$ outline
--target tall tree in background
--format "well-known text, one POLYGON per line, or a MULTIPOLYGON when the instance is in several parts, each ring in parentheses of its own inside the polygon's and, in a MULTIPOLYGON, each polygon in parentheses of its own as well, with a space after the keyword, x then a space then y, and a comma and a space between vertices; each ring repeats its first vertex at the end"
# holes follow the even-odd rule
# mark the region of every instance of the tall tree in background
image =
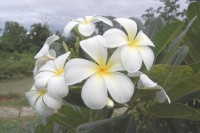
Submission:
POLYGON ((47 38, 48 37, 51 35, 51 31, 50 31, 48 26, 47 25, 43 25, 40 23, 36 23, 32 25, 31 28, 30 34, 29 37, 30 35, 30 40, 32 40, 32 43, 37 46, 42 47, 43 45, 43 44, 47 38))
POLYGON ((155 18, 156 14, 161 17, 165 19, 166 22, 169 22, 176 18, 181 17, 183 17, 183 12, 178 11, 180 7, 179 3, 178 5, 178 0, 160 0, 164 5, 165 6, 161 6, 156 9, 155 9, 151 7, 144 12, 146 13, 142 15, 142 17, 145 21, 145 25, 147 25, 151 20, 155 18))
POLYGON ((16 50, 20 52, 26 47, 25 42, 27 38, 27 33, 26 29, 17 22, 10 21, 6 21, 8 22, 5 22, 5 27, 3 31, 3 34, 1 38, 1 43, 0 45, 2 45, 1 48, 3 48, 3 49, 8 51, 12 51, 16 50))

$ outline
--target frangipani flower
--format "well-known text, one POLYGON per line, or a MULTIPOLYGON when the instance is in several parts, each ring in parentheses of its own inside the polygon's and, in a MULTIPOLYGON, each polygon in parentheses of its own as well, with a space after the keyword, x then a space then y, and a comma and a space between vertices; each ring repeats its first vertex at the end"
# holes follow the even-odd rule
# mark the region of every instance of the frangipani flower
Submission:
POLYGON ((81 96, 85 104, 89 107, 93 109, 100 109, 104 107, 106 105, 108 97, 107 91, 109 92, 111 96, 116 102, 120 103, 124 103, 130 100, 130 99, 133 94, 134 90, 134 86, 132 82, 127 76, 123 74, 118 72, 119 71, 124 70, 124 69, 119 58, 120 51, 118 50, 115 51, 107 63, 107 48, 103 46, 102 41, 102 36, 96 36, 89 39, 80 42, 80 44, 83 50, 99 64, 97 64, 92 62, 84 59, 78 59, 80 58, 70 60, 66 65, 65 68, 65 78, 68 85, 71 85, 80 82, 85 79, 88 78, 84 85, 82 89, 81 96))
POLYGON ((140 76, 140 80, 139 80, 137 85, 139 89, 143 89, 145 87, 156 89, 160 89, 160 91, 156 93, 156 97, 158 102, 161 103, 165 102, 166 99, 168 102, 169 103, 171 103, 169 96, 168 96, 163 88, 159 85, 156 84, 158 83, 153 82, 148 76, 139 71, 138 72, 132 73, 128 73, 128 76, 131 77, 136 77, 140 76))
POLYGON ((72 29, 77 25, 78 25, 78 29, 81 34, 85 36, 89 36, 93 34, 92 33, 96 30, 95 29, 94 23, 100 21, 101 21, 111 26, 113 26, 112 21, 104 17, 98 15, 95 15, 91 16, 86 16, 85 19, 81 18, 75 19, 77 20, 72 20, 69 22, 68 23, 65 27, 64 32, 65 35, 67 36, 72 29))
POLYGON ((142 59, 143 61, 148 71, 149 70, 150 70, 154 60, 154 55, 153 51, 147 46, 153 46, 154 48, 154 45, 148 37, 141 31, 136 35, 137 30, 137 26, 136 23, 132 20, 124 18, 119 18, 114 20, 116 21, 123 26, 126 31, 126 33, 125 33, 121 30, 114 28, 109 30, 104 33, 103 37, 105 41, 105 46, 110 48, 119 47, 120 47, 121 51, 121 55, 120 55, 122 63, 126 70, 131 73, 138 71, 141 67, 142 63, 142 59))
POLYGON ((34 58, 37 59, 35 65, 35 67, 33 71, 33 75, 35 76, 38 72, 38 71, 40 68, 40 67, 44 65, 46 61, 51 60, 56 58, 56 54, 54 50, 50 49, 49 48, 52 43, 59 39, 59 36, 55 35, 51 35, 53 36, 48 37, 40 51, 38 52, 34 58))
POLYGON ((46 64, 39 69, 39 73, 34 77, 35 81, 35 87, 38 89, 43 88, 47 88, 48 93, 53 97, 57 98, 61 98, 66 96, 68 93, 68 87, 65 82, 64 75, 64 68, 65 62, 68 57, 70 53, 71 52, 67 52, 67 53, 60 56, 54 60, 50 60, 46 62, 46 64))
POLYGON ((59 99, 51 97, 47 92, 48 91, 44 88, 45 89, 40 89, 38 90, 33 86, 30 91, 26 92, 26 96, 30 104, 35 110, 38 114, 45 117, 49 116, 59 109, 61 108, 62 104, 62 99, 59 99))

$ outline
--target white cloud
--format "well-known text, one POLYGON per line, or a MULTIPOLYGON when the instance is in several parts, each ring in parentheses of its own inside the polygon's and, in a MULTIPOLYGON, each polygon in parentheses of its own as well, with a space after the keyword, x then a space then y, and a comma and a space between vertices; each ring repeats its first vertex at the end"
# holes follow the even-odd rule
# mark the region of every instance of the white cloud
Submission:
MULTIPOLYGON (((0 28, 2 28, 5 21, 10 20, 16 21, 23 25, 27 28, 29 28, 31 24, 38 22, 42 22, 42 19, 46 14, 48 23, 53 30, 57 29, 62 31, 62 30, 69 19, 72 18, 82 17, 86 15, 98 14, 103 15, 110 15, 118 17, 130 17, 132 16, 140 18, 144 11, 151 6, 157 8, 162 4, 157 0, 0 0, 0 28)), ((183 3, 186 0, 179 0, 183 3)), ((182 5, 186 8, 186 3, 182 5)))

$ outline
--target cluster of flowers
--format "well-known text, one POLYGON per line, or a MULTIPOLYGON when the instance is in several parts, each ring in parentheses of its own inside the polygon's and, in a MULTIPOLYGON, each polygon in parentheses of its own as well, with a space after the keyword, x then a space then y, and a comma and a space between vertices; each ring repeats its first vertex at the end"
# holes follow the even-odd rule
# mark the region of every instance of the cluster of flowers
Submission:
MULTIPOLYGON (((68 95, 68 86, 81 82, 86 79, 87 79, 82 88, 81 92, 81 96, 86 106, 93 109, 101 109, 108 103, 112 103, 108 96, 108 92, 115 101, 122 104, 128 102, 131 98, 134 92, 134 85, 129 77, 141 77, 137 84, 138 88, 151 87, 156 87, 162 90, 156 93, 158 102, 163 102, 167 99, 169 103, 171 101, 161 86, 149 79, 148 76, 139 71, 143 63, 149 71, 154 61, 154 54, 150 47, 154 47, 154 45, 148 37, 141 31, 137 34, 137 24, 132 20, 124 18, 118 18, 113 20, 117 22, 125 29, 126 33, 119 29, 113 28, 108 30, 101 36, 97 35, 87 39, 80 41, 80 46, 94 61, 85 60, 87 59, 75 58, 70 60, 65 64, 70 52, 68 52, 60 56, 56 57, 56 52, 49 48, 52 43, 59 39, 58 35, 53 35, 48 38, 42 48, 35 57, 36 63, 34 70, 34 76, 35 82, 30 91, 26 92, 26 95, 30 103, 39 115, 48 116, 60 109, 62 105, 62 98, 68 95), (117 48, 108 60, 108 48, 117 48), (127 71, 128 75, 119 72, 121 71, 127 71)), ((71 20, 66 26, 64 30, 65 35, 68 35, 73 28, 77 26, 80 33, 85 36, 91 36, 95 30, 94 22, 101 21, 113 27, 112 21, 104 17, 97 15, 93 16, 86 16, 85 19, 80 18, 75 20, 71 20)))

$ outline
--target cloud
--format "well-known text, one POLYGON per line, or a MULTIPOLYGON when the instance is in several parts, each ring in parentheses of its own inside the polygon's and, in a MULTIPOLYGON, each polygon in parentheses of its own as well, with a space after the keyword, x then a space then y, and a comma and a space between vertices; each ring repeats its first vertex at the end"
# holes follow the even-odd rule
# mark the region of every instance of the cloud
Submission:
MULTIPOLYGON (((9 20, 16 21, 23 25, 28 29, 34 23, 47 21, 50 27, 53 31, 58 30, 62 31, 65 25, 69 19, 74 18, 82 17, 86 15, 100 14, 101 15, 110 15, 118 17, 130 17, 132 16, 140 18, 141 16, 147 8, 151 7, 158 8, 162 3, 157 0, 0 0, 0 28, 4 28, 3 27, 4 22, 9 20)), ((181 0, 182 2, 186 0, 181 0)), ((183 4, 184 6, 187 4, 183 4)))

